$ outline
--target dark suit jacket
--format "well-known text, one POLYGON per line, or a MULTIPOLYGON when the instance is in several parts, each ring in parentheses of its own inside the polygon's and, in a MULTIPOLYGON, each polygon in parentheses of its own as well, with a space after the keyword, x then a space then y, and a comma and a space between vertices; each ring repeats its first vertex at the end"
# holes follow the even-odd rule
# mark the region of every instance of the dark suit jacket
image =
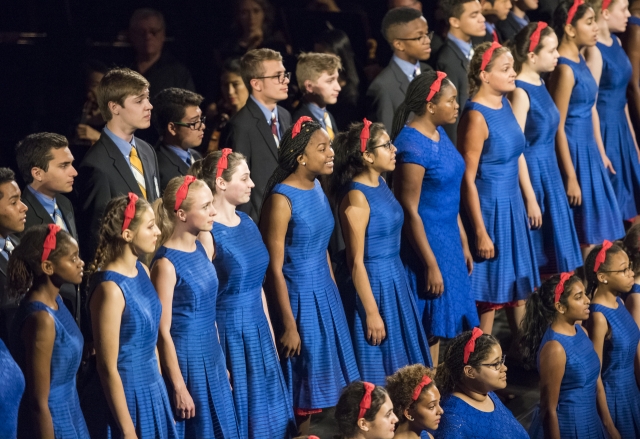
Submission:
MULTIPOLYGON (((9 345, 9 334, 14 316, 18 308, 18 301, 8 297, 8 288, 7 275, 8 261, 2 256, 0 256, 0 337, 8 347, 9 345)), ((19 238, 13 235, 10 235, 12 243, 17 246, 20 242, 19 238)))
MULTIPOLYGON (((228 123, 221 137, 221 145, 228 147, 246 156, 252 179, 255 185, 251 193, 250 202, 238 208, 251 216, 254 221, 258 223, 266 186, 269 179, 278 165, 278 148, 272 134, 270 126, 267 122, 260 108, 250 97, 246 104, 228 123)), ((285 109, 278 105, 278 113, 281 137, 292 124, 291 114, 285 109)))
POLYGON ((508 16, 505 20, 499 21, 496 25, 497 31, 499 36, 502 41, 512 40, 513 38, 523 27, 516 19, 513 12, 509 12, 508 16))
MULTIPOLYGON (((82 226, 79 231, 80 235, 81 252, 86 261, 92 261, 97 245, 97 241, 101 218, 108 203, 112 198, 132 192, 142 197, 140 189, 126 159, 112 140, 103 132, 100 138, 88 151, 78 169, 78 174, 74 186, 74 193, 76 197, 76 214, 78 221, 82 226)), ((139 156, 142 161, 146 185, 147 199, 150 203, 159 197, 159 183, 160 179, 155 151, 149 144, 136 137, 135 142, 139 156)))
MULTIPOLYGON (((367 90, 368 110, 367 118, 373 122, 379 122, 383 123, 387 131, 391 133, 394 113, 404 100, 405 95, 410 82, 406 75, 392 59, 388 64, 373 81, 367 90)), ((424 72, 432 68, 426 64, 421 62, 421 71, 424 72)))
POLYGON ((458 118, 454 124, 444 126, 445 131, 455 146, 457 138, 456 132, 459 119, 468 98, 468 80, 467 73, 469 61, 457 45, 452 41, 448 39, 437 55, 436 70, 447 72, 447 78, 453 83, 457 90, 458 102, 460 106, 458 118))
MULTIPOLYGON (((294 124, 299 118, 303 116, 307 116, 324 125, 324 121, 319 121, 313 114, 309 108, 312 104, 303 101, 296 109, 293 114, 292 122, 293 120, 294 124)), ((332 114, 327 110, 335 135, 339 132, 339 128, 332 114)))
MULTIPOLYGON (((172 178, 186 175, 189 167, 177 154, 164 144, 161 143, 156 146, 156 150, 160 180, 160 193, 162 194, 168 183, 172 178)), ((194 161, 202 158, 201 154, 192 147, 191 151, 194 161)))

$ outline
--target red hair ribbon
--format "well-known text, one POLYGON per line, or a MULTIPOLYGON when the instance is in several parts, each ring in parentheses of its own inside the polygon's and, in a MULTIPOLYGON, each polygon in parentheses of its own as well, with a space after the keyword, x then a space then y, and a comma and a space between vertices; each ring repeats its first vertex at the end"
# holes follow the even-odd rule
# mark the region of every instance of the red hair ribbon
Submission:
POLYGON ((48 226, 49 232, 44 241, 43 246, 43 252, 41 260, 43 262, 47 260, 52 250, 56 249, 56 235, 61 229, 61 227, 55 224, 49 224, 48 226))
POLYGON ((424 387, 429 385, 432 381, 432 379, 424 374, 419 384, 416 386, 412 395, 412 399, 413 401, 417 401, 424 387))
POLYGON ((360 134, 360 149, 361 153, 364 153, 366 149, 368 140, 369 140, 370 136, 370 132, 369 127, 373 123, 365 118, 363 120, 363 124, 364 124, 360 134))
POLYGON ((464 347, 464 356, 463 358, 464 364, 467 364, 469 359, 470 354, 475 351, 475 341, 484 333, 480 328, 474 327, 472 333, 471 337, 464 347))
POLYGON ((571 24, 579 6, 583 4, 585 2, 582 0, 574 0, 573 4, 569 10, 568 9, 568 14, 566 22, 566 24, 571 24))
POLYGON ((302 116, 297 120, 292 129, 292 139, 300 133, 302 125, 305 122, 313 121, 314 120, 310 117, 306 116, 302 116))
POLYGON ((374 384, 367 382, 363 382, 365 392, 362 398, 359 406, 360 408, 359 412, 358 419, 363 418, 366 412, 371 406, 371 396, 372 392, 375 388, 374 384))
POLYGON ((135 193, 129 192, 128 197, 129 200, 124 212, 124 218, 123 222, 122 231, 126 230, 129 226, 131 222, 135 215, 136 209, 136 203, 139 197, 135 193))
POLYGON ((182 203, 186 198, 188 194, 189 185, 194 182, 197 178, 191 175, 186 175, 184 181, 177 191, 176 194, 176 198, 174 207, 174 211, 177 212, 180 207, 182 203))
POLYGON ((228 155, 233 151, 229 148, 223 148, 222 150, 222 154, 218 162, 217 166, 216 179, 221 177, 223 171, 227 169, 228 167, 228 155))
POLYGON ((568 279, 575 274, 572 270, 571 272, 564 272, 560 274, 560 280, 555 289, 555 294, 554 303, 558 303, 562 294, 565 290, 565 284, 568 279))
POLYGON ((487 66, 490 62, 494 52, 496 49, 502 47, 502 45, 494 41, 488 49, 486 50, 482 56, 482 61, 480 70, 483 71, 487 66))
POLYGON ((601 10, 603 11, 607 9, 610 5, 612 1, 613 0, 603 0, 602 6, 601 10))
POLYGON ((427 97, 426 102, 430 102, 434 95, 440 91, 441 87, 442 80, 448 76, 445 72, 437 71, 437 77, 430 87, 430 91, 427 97))
POLYGON ((532 34, 530 38, 529 52, 533 52, 539 43, 541 35, 541 31, 547 27, 547 23, 540 21, 539 21, 535 30, 532 34))
POLYGON ((595 260, 594 267, 594 272, 596 272, 597 273, 602 263, 604 263, 606 259, 606 254, 607 250, 611 248, 613 244, 609 241, 608 240, 604 240, 602 247, 598 253, 595 260))

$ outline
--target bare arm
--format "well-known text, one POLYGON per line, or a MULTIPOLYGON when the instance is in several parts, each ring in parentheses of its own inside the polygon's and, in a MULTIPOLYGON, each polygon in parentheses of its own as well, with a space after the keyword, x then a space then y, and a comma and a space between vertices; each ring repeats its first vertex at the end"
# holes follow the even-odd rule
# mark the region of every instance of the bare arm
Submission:
POLYGON ((522 194, 526 205, 530 226, 532 228, 539 228, 542 224, 542 214, 533 189, 531 182, 527 164, 523 153, 518 159, 519 171, 519 181, 522 194))
POLYGON ((272 324, 268 307, 266 296, 263 288, 261 291, 261 295, 263 307, 263 310, 267 319, 271 333, 275 345, 275 335, 272 324))
POLYGON ((631 135, 633 139, 635 148, 638 155, 638 159, 640 163, 640 148, 639 148, 634 128, 631 118, 629 110, 629 106, 628 102, 625 106, 625 114, 631 135))
POLYGON ((542 420, 545 438, 554 439, 561 439, 559 423, 557 415, 557 407, 562 379, 564 375, 566 363, 566 353, 558 341, 549 341, 542 348, 539 359, 540 367, 540 413, 542 420))
POLYGON ((521 129, 524 132, 526 124, 527 115, 530 108, 530 100, 526 91, 521 88, 517 88, 512 92, 510 93, 508 97, 512 107, 512 110, 521 129))

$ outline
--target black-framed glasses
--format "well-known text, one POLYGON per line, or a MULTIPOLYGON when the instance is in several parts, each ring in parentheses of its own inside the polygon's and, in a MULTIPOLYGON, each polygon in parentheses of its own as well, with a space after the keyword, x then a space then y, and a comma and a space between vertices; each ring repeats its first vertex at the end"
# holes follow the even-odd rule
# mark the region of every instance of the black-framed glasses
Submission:
POLYGON ((485 364, 480 364, 483 366, 489 367, 497 371, 499 371, 501 368, 505 363, 506 359, 506 355, 503 355, 500 361, 499 361, 495 363, 485 364))
POLYGON ((173 121, 174 125, 189 127, 192 130, 200 130, 203 126, 204 125, 206 120, 206 116, 202 116, 199 121, 187 123, 185 122, 174 122, 173 121))
POLYGON ((372 150, 378 148, 384 148, 390 151, 394 148, 394 146, 391 141, 390 139, 389 141, 381 145, 379 145, 369 148, 372 150))
POLYGON ((290 80, 291 76, 291 72, 285 72, 270 76, 257 77, 254 79, 270 79, 277 78, 278 83, 283 84, 286 80, 290 80))
POLYGON ((634 274, 633 270, 631 266, 629 266, 625 268, 620 270, 599 270, 600 272, 607 273, 623 273, 624 276, 629 276, 633 274, 634 274))
POLYGON ((434 35, 434 31, 431 31, 426 34, 418 37, 412 38, 396 38, 397 40, 406 41, 418 41, 422 44, 426 44, 427 40, 432 41, 434 35))

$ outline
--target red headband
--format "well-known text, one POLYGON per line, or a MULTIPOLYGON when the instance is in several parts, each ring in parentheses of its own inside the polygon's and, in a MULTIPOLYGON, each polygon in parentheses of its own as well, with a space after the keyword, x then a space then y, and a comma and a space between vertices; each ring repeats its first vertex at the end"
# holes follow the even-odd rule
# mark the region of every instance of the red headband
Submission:
POLYGON ((61 229, 61 227, 55 224, 49 224, 48 226, 49 232, 45 239, 43 246, 43 252, 41 260, 43 262, 47 260, 52 250, 56 249, 56 235, 61 229))
POLYGON ((292 129, 292 140, 297 135, 300 133, 302 125, 305 122, 313 121, 314 120, 310 117, 306 116, 302 116, 297 120, 292 129))
POLYGON ((370 132, 369 127, 373 123, 365 118, 363 120, 363 124, 364 124, 360 134, 360 149, 361 153, 364 153, 366 149, 368 140, 369 140, 370 136, 370 132))
POLYGON ((613 0, 603 0, 602 6, 601 10, 603 11, 607 9, 610 5, 612 1, 613 0))
POLYGON ((434 95, 440 91, 441 87, 442 80, 448 76, 445 72, 437 71, 437 77, 430 87, 430 91, 426 99, 427 102, 430 102, 434 95))
POLYGON ((533 52, 539 43, 541 35, 541 31, 547 27, 547 23, 540 21, 539 21, 535 30, 532 34, 530 38, 529 52, 533 52))
POLYGON ((375 388, 374 384, 367 382, 363 382, 365 392, 362 398, 359 406, 360 408, 359 412, 358 419, 363 418, 366 412, 371 406, 371 396, 372 392, 375 388))
POLYGON ((602 263, 604 263, 606 259, 606 254, 607 250, 611 248, 613 244, 609 241, 608 240, 604 240, 602 247, 598 253, 595 260, 594 267, 594 272, 596 272, 597 273, 602 263))
POLYGON ((555 294, 554 303, 558 303, 562 294, 565 290, 564 286, 567 280, 574 275, 573 271, 569 272, 564 272, 560 274, 560 280, 555 289, 555 294))
POLYGON ((123 222, 122 231, 126 230, 129 226, 131 222, 135 215, 136 209, 136 203, 139 197, 134 193, 129 192, 128 195, 129 200, 124 212, 124 218, 123 222))
POLYGON ((424 375, 421 380, 420 383, 416 386, 412 395, 412 399, 413 401, 417 401, 424 387, 429 385, 432 381, 428 376, 424 375))
POLYGON ((186 198, 188 194, 188 190, 191 183, 192 183, 196 180, 196 176, 188 175, 184 177, 184 181, 179 188, 176 193, 176 198, 174 207, 174 211, 177 212, 179 209, 182 203, 186 198))
POLYGON ((483 335, 483 331, 480 328, 474 327, 472 333, 471 337, 464 347, 464 359, 463 357, 464 364, 467 364, 470 354, 475 351, 475 343, 476 339, 483 335))
POLYGON ((568 9, 568 14, 566 22, 566 24, 571 24, 579 6, 583 4, 585 2, 582 0, 574 0, 573 4, 569 10, 568 9))
POLYGON ((218 162, 217 166, 216 179, 221 177, 223 171, 227 169, 228 167, 228 155, 233 151, 229 148, 225 148, 223 149, 222 150, 222 154, 218 162))
POLYGON ((493 42, 490 47, 486 50, 482 56, 482 61, 480 70, 483 71, 487 66, 490 62, 494 52, 496 49, 502 47, 499 43, 495 42, 493 42))

